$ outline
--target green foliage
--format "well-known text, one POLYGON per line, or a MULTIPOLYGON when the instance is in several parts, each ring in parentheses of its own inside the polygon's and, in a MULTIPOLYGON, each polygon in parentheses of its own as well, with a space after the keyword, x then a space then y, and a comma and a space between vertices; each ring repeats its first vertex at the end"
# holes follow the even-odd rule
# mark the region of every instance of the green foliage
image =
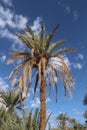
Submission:
POLYGON ((6 109, 10 112, 12 112, 16 109, 14 108, 21 109, 22 109, 20 105, 21 102, 20 97, 20 91, 14 89, 10 89, 12 90, 8 90, 7 92, 2 91, 1 93, 0 91, 0 98, 3 100, 0 100, 0 101, 4 106, 5 104, 6 109))

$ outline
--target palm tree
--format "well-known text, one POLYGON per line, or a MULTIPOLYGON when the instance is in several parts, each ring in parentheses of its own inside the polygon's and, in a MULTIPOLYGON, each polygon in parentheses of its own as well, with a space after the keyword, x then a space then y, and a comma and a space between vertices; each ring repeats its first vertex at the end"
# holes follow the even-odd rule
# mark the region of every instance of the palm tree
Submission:
MULTIPOLYGON (((20 94, 19 96, 19 91, 18 91, 14 89, 10 90, 5 92, 3 91, 0 92, 0 98, 3 100, 0 100, 1 103, 6 107, 7 111, 12 112, 14 112, 15 108, 22 109, 20 102, 21 104, 20 94)), ((23 99, 22 98, 22 100, 23 100, 23 99)))
POLYGON ((76 119, 72 118, 71 120, 70 118, 70 122, 73 126, 74 130, 77 130, 77 123, 76 119))
POLYGON ((68 118, 67 114, 64 114, 62 113, 58 115, 56 119, 56 122, 60 124, 58 125, 61 126, 63 130, 66 130, 66 121, 69 121, 69 116, 68 118))
POLYGON ((9 76, 9 79, 11 79, 14 86, 20 86, 20 90, 21 94, 23 91, 25 94, 26 95, 29 88, 30 88, 32 81, 33 76, 37 77, 36 78, 34 89, 34 94, 39 84, 40 88, 40 126, 40 130, 45 130, 46 124, 46 85, 51 86, 55 86, 56 92, 56 101, 57 99, 57 83, 56 78, 59 79, 60 77, 64 84, 64 86, 65 92, 67 88, 69 92, 72 97, 72 93, 70 88, 71 86, 73 87, 74 85, 72 77, 64 60, 64 58, 61 54, 65 53, 66 52, 76 50, 73 48, 69 48, 59 49, 57 48, 61 46, 59 45, 63 45, 66 41, 67 40, 62 40, 52 43, 51 42, 52 37, 59 27, 59 25, 58 25, 53 29, 51 33, 49 33, 46 37, 45 30, 45 26, 42 22, 41 27, 41 31, 39 34, 38 32, 36 33, 33 32, 30 26, 27 26, 27 30, 22 30, 23 33, 16 33, 17 37, 27 46, 27 49, 25 50, 15 50, 10 52, 11 56, 7 63, 9 64, 13 62, 15 60, 19 60, 20 58, 22 62, 16 67, 12 71, 9 76), (16 82, 15 78, 19 79, 16 82), (26 88, 27 85, 27 90, 26 88), (33 74, 34 72, 34 76, 33 74))
POLYGON ((86 120, 85 119, 86 130, 87 130, 87 92, 84 97, 83 103, 86 107, 86 110, 83 115, 84 116, 86 120))
POLYGON ((4 129, 9 130, 21 130, 19 129, 23 130, 27 130, 25 128, 25 126, 23 122, 19 116, 15 113, 11 113, 7 112, 5 108, 4 107, 0 107, 0 130, 6 130, 4 129))
POLYGON ((87 92, 84 97, 83 104, 87 106, 87 92))

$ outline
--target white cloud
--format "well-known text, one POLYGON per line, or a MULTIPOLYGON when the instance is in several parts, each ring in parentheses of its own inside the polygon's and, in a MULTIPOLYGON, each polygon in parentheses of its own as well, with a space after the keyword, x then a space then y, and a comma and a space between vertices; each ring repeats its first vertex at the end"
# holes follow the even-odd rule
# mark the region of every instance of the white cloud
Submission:
POLYGON ((82 69, 82 64, 78 63, 73 63, 72 66, 73 64, 73 68, 81 70, 79 69, 82 69))
POLYGON ((0 77, 0 91, 3 91, 1 90, 6 91, 7 91, 7 90, 9 87, 4 80, 0 77))
MULTIPOLYGON (((0 27, 1 25, 0 33, 0 37, 2 38, 6 38, 10 40, 13 40, 13 45, 12 43, 11 49, 15 50, 16 49, 25 49, 25 45, 13 34, 13 32, 14 30, 12 29, 20 30, 21 29, 25 28, 27 23, 28 23, 28 18, 23 16, 22 14, 16 14, 13 12, 8 8, 4 8, 4 7, 0 5, 0 27), (12 32, 11 30, 12 30, 13 30, 12 32)), ((34 32, 40 32, 40 23, 42 19, 39 17, 37 17, 35 21, 34 21, 32 26, 31 27, 34 32)))
POLYGON ((12 6, 12 0, 1 0, 3 3, 9 6, 12 6))
POLYGON ((83 54, 81 54, 79 53, 76 58, 81 60, 85 59, 84 58, 83 54))
POLYGON ((74 108, 73 110, 73 114, 77 115, 81 115, 82 113, 74 108))
POLYGON ((76 9, 73 13, 74 20, 77 21, 79 18, 79 13, 76 9))
POLYGON ((31 101, 31 107, 34 108, 38 108, 40 106, 40 102, 39 98, 35 98, 35 100, 31 101))
POLYGON ((49 97, 46 99, 46 103, 51 102, 51 99, 49 97))
POLYGON ((24 28, 25 28, 28 21, 28 18, 23 16, 24 15, 18 14, 20 15, 13 13, 15 12, 13 12, 8 8, 4 9, 6 8, 2 8, 4 7, 0 5, 0 24, 1 28, 3 28, 7 26, 14 29, 15 28, 19 29, 24 28))
POLYGON ((2 54, 0 54, 0 59, 1 63, 5 62, 6 58, 6 55, 2 54))
MULTIPOLYGON (((40 105, 40 99, 36 97, 32 102, 31 100, 31 107, 34 108, 38 108, 40 105)), ((51 100, 52 99, 48 98, 46 99, 46 103, 50 102, 51 100)))
POLYGON ((59 5, 57 6, 59 6, 63 9, 65 14, 68 15, 72 15, 72 16, 75 22, 76 21, 79 19, 80 15, 78 11, 77 10, 73 10, 69 4, 67 2, 67 4, 64 2, 60 0, 59 0, 57 4, 59 5))
POLYGON ((41 26, 40 21, 41 23, 42 19, 41 17, 37 17, 35 21, 34 21, 32 26, 31 27, 34 32, 40 32, 41 30, 41 26))
MULTIPOLYGON (((64 56, 64 60, 69 69, 71 69, 72 68, 81 70, 82 68, 82 64, 80 63, 74 63, 69 61, 68 57, 64 56)), ((81 59, 82 60, 84 58, 82 54, 78 54, 77 58, 81 59)))
POLYGON ((17 36, 12 33, 7 29, 1 29, 0 32, 0 37, 2 38, 6 38, 13 41, 14 42, 11 47, 12 50, 18 49, 22 49, 26 47, 24 45, 17 37, 17 36))
POLYGON ((68 16, 71 12, 70 6, 67 5, 65 8, 65 12, 68 16))

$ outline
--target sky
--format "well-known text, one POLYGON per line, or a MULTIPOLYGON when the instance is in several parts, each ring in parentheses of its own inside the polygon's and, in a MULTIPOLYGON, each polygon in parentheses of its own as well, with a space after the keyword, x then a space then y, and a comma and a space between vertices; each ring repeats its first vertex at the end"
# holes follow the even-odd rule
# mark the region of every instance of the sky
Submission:
MULTIPOLYGON (((7 78, 9 74, 14 67, 15 66, 14 64, 8 65, 6 63, 9 57, 9 53, 11 50, 18 49, 22 49, 26 47, 24 45, 14 34, 27 26, 25 25, 28 24, 32 27, 33 31, 40 31, 40 25, 41 21, 44 21, 46 26, 46 33, 48 33, 52 30, 55 25, 60 24, 60 27, 53 39, 55 41, 62 39, 66 39, 69 41, 68 42, 65 47, 72 47, 76 48, 76 52, 69 53, 65 55, 65 60, 72 74, 74 80, 75 86, 75 87, 72 91, 73 96, 71 100, 68 92, 66 97, 64 96, 64 92, 62 83, 59 83, 59 88, 58 92, 59 96, 58 99, 58 103, 55 102, 55 89, 51 90, 51 94, 49 98, 48 93, 48 87, 47 90, 47 99, 46 103, 47 107, 47 113, 53 112, 52 116, 50 120, 52 125, 53 121, 58 114, 62 112, 63 113, 67 113, 70 117, 75 118, 82 123, 84 123, 84 119, 82 115, 85 110, 85 108, 83 105, 83 100, 84 96, 87 92, 85 87, 87 86, 87 33, 87 25, 86 27, 87 21, 87 0, 36 0, 38 1, 32 0, 25 0, 27 1, 21 0, 0 0, 0 91, 3 90, 7 90, 11 85, 7 78)), ((33 90, 31 89, 29 95, 29 97, 26 101, 26 107, 35 109, 33 108, 39 107, 40 103, 39 98, 39 90, 38 88, 37 93, 34 100, 32 100, 33 90)))

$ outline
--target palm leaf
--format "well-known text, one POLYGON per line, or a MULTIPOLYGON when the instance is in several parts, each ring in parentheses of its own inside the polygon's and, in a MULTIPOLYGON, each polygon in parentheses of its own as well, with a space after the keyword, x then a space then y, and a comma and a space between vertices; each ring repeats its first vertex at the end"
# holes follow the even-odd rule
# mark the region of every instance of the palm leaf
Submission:
POLYGON ((59 24, 52 30, 53 31, 49 33, 46 39, 46 43, 45 47, 48 48, 51 40, 54 34, 57 30, 59 28, 59 24))
POLYGON ((52 50, 61 45, 67 42, 67 40, 62 40, 51 44, 47 50, 48 55, 52 50))
POLYGON ((73 48, 63 48, 65 49, 60 49, 51 55, 53 57, 55 57, 59 55, 59 54, 63 54, 63 53, 71 51, 75 51, 77 49, 73 48))
POLYGON ((33 32, 30 26, 27 24, 27 29, 29 33, 33 36, 34 33, 33 32))
POLYGON ((35 95, 38 84, 39 76, 37 72, 36 79, 34 89, 34 95, 35 95))

